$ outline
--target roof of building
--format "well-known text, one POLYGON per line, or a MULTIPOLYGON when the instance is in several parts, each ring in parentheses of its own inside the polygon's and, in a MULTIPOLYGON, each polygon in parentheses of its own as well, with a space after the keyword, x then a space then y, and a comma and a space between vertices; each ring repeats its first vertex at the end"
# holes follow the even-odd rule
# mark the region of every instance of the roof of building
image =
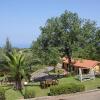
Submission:
POLYGON ((92 68, 96 66, 96 65, 100 63, 99 61, 89 60, 84 59, 80 60, 75 61, 75 63, 73 64, 75 67, 88 68, 92 68))
MULTIPOLYGON (((76 59, 78 60, 72 59, 72 63, 75 67, 84 68, 93 68, 94 67, 98 64, 100 64, 100 61, 91 60, 81 59, 76 59)), ((68 62, 68 58, 65 59, 65 56, 63 59, 63 62, 67 64, 68 62)))

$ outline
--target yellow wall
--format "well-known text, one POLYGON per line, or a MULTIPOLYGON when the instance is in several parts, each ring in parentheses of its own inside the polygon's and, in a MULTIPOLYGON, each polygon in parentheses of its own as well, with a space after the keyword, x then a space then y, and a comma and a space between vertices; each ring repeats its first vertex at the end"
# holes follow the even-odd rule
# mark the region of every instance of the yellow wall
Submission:
POLYGON ((100 65, 96 65, 94 68, 95 72, 100 72, 100 65))

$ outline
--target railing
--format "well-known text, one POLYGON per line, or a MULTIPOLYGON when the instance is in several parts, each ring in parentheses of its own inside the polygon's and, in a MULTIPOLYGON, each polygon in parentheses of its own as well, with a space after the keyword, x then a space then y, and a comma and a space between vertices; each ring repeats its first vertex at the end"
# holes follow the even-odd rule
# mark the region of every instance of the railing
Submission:
POLYGON ((77 78, 81 81, 93 79, 95 79, 95 75, 87 74, 83 74, 85 75, 78 75, 77 78))

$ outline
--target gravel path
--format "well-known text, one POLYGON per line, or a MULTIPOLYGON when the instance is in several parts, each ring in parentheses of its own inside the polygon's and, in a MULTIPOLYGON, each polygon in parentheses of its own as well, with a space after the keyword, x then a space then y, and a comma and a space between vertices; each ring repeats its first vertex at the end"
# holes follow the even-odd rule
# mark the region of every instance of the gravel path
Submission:
POLYGON ((26 100, 100 100, 100 90, 96 90, 94 91, 87 92, 72 94, 67 95, 53 96, 39 97, 38 98, 28 99, 26 100))

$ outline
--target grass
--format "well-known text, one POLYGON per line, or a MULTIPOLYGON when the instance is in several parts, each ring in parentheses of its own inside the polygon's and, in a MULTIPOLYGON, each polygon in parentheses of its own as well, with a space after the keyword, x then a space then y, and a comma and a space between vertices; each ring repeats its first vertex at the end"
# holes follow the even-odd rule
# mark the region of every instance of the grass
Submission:
MULTIPOLYGON (((13 90, 11 86, 4 86, 4 87, 6 90, 6 100, 15 100, 21 98, 23 98, 22 94, 18 91, 13 90)), ((34 83, 36 84, 31 84, 27 87, 34 87, 34 92, 35 90, 36 97, 41 96, 47 96, 47 95, 49 92, 49 88, 43 89, 40 88, 39 83, 34 83)), ((85 85, 86 89, 87 90, 94 89, 98 87, 99 85, 100 87, 100 78, 96 78, 95 80, 89 80, 81 83, 83 83, 85 85)), ((77 80, 73 77, 64 77, 66 78, 59 79, 59 84, 68 83, 80 83, 80 81, 77 80)))
MULTIPOLYGON (((100 78, 96 78, 95 80, 90 80, 82 82, 85 86, 86 88, 86 90, 96 89, 99 85, 100 87, 100 78)), ((75 79, 74 77, 67 77, 69 78, 64 78, 60 79, 59 83, 61 84, 64 83, 80 83, 80 81, 75 79)))
POLYGON ((86 90, 96 89, 99 85, 100 88, 100 78, 96 78, 95 80, 91 80, 83 82, 84 86, 85 84, 86 90))
POLYGON ((13 90, 13 87, 10 85, 2 85, 2 86, 5 90, 6 91, 5 96, 6 94, 6 100, 15 100, 21 98, 23 98, 22 94, 18 91, 13 90))
POLYGON ((19 91, 16 91, 12 89, 10 89, 6 91, 6 100, 14 100, 23 98, 23 97, 19 91))
POLYGON ((36 94, 36 97, 44 96, 48 95, 49 89, 50 88, 42 89, 38 86, 34 86, 34 90, 36 94))

